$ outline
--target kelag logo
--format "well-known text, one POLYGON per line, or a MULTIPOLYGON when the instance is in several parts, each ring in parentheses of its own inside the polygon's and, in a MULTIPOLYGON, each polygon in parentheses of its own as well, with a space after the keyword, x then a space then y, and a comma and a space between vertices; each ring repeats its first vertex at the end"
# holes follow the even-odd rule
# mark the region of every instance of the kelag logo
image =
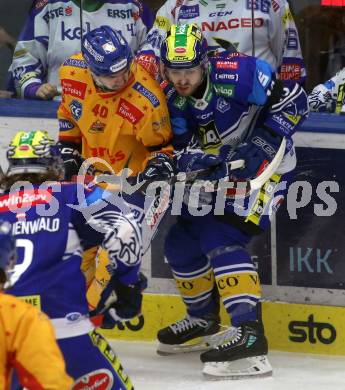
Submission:
POLYGON ((84 27, 82 30, 83 34, 81 34, 81 29, 80 27, 70 28, 66 28, 66 25, 64 21, 62 21, 61 26, 61 41, 69 40, 73 40, 77 39, 80 40, 81 36, 91 31, 91 26, 89 22, 85 22, 86 30, 84 27))
POLYGON ((329 323, 323 322, 315 322, 313 313, 309 316, 307 321, 291 321, 288 326, 290 333, 294 336, 289 336, 289 339, 294 342, 298 342, 302 343, 308 341, 312 344, 318 343, 318 341, 324 344, 330 344, 334 342, 336 338, 336 330, 334 326, 329 323))

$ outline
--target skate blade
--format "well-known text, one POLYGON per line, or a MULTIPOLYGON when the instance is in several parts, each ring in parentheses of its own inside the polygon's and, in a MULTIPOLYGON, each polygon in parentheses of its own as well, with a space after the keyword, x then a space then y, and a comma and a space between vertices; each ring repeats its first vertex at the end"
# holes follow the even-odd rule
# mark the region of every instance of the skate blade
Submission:
POLYGON ((210 362, 204 363, 203 373, 204 377, 210 380, 222 380, 227 379, 232 380, 269 377, 272 376, 272 368, 266 356, 264 355, 255 357, 240 359, 235 361, 225 362, 210 362))
POLYGON ((211 336, 205 336, 205 337, 193 340, 193 344, 189 343, 172 345, 167 344, 159 343, 157 350, 157 354, 162 356, 166 356, 176 354, 195 352, 207 351, 213 348, 213 346, 209 341, 211 336))

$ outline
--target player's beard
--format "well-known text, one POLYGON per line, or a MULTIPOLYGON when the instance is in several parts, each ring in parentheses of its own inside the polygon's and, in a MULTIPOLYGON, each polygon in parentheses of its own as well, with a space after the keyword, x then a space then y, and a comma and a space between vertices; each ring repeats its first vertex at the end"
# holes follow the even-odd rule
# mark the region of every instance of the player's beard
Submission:
POLYGON ((180 96, 188 97, 189 96, 193 96, 194 94, 205 82, 207 74, 207 70, 206 66, 203 66, 203 69, 202 76, 198 82, 194 84, 188 83, 183 84, 175 83, 169 78, 168 72, 165 71, 164 65, 161 64, 161 75, 162 73, 164 79, 168 81, 175 89, 180 96))

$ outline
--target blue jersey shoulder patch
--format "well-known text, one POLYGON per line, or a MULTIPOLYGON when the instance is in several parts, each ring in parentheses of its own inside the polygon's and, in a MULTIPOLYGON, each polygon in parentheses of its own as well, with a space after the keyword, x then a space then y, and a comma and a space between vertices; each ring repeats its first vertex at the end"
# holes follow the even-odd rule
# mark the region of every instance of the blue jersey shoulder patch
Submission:
POLYGON ((266 92, 270 85, 272 78, 272 71, 269 64, 264 61, 259 60, 254 57, 243 55, 239 53, 222 54, 222 55, 210 58, 211 69, 210 74, 211 81, 218 95, 233 99, 242 104, 252 104, 261 105, 265 104, 267 97, 266 92))

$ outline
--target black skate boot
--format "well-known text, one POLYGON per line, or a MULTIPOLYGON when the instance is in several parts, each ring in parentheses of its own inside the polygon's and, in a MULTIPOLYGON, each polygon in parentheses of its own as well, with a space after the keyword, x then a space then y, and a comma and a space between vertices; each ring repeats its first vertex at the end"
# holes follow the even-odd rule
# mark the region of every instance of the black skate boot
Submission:
POLYGON ((219 345, 201 354, 201 360, 204 364, 203 374, 210 379, 241 379, 245 377, 266 376, 272 375, 272 368, 267 358, 268 349, 268 345, 261 322, 255 321, 248 322, 238 327, 231 327, 224 331, 214 335, 211 341, 214 345, 219 345))
POLYGON ((201 351, 209 349, 212 347, 208 341, 210 337, 218 332, 220 328, 220 319, 218 315, 214 314, 209 315, 201 318, 192 317, 188 315, 183 319, 178 321, 163 329, 159 330, 157 337, 160 343, 156 352, 161 355, 165 355, 196 351, 201 351))

